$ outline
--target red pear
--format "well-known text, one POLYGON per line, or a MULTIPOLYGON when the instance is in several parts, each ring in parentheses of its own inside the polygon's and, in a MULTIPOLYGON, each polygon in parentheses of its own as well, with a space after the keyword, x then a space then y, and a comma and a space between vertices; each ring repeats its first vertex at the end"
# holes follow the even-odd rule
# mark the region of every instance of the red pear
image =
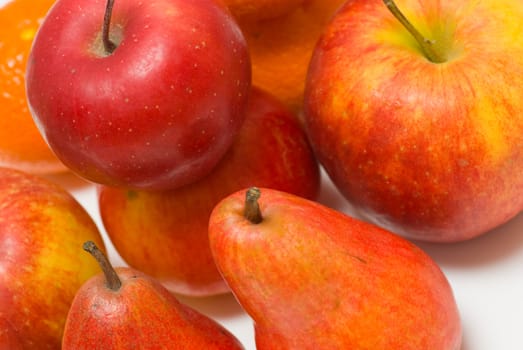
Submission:
POLYGON ((227 349, 238 350, 243 348, 237 339, 218 323, 193 309, 181 303, 157 281, 135 269, 127 268, 113 268, 106 257, 93 242, 88 241, 84 245, 84 249, 93 255, 99 263, 104 273, 89 279, 77 292, 67 318, 62 345, 63 350, 101 349, 105 350, 152 349, 182 349, 191 350, 210 349, 223 350, 227 349))
POLYGON ((456 350, 460 348, 462 332, 460 318, 451 287, 441 269, 427 254, 407 240, 375 226, 355 219, 317 203, 286 193, 269 189, 250 188, 236 193, 224 199, 213 210, 209 225, 210 245, 217 265, 239 302, 255 322, 256 345, 258 350, 324 349, 421 350, 456 350))
POLYGON ((258 89, 253 89, 250 96, 246 118, 237 138, 221 162, 207 177, 200 181, 174 190, 160 192, 132 191, 100 186, 99 197, 99 207, 105 228, 117 251, 129 265, 159 280, 171 291, 182 294, 203 296, 223 293, 229 290, 215 266, 208 243, 208 219, 213 208, 224 197, 238 190, 250 186, 270 187, 312 199, 317 197, 319 186, 319 168, 297 117, 291 113, 273 96, 258 89))

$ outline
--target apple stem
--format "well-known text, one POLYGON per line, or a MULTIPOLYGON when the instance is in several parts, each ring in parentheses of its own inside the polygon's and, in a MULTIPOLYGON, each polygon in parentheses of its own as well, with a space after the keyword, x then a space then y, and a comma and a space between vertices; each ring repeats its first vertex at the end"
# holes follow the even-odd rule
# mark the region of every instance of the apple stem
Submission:
POLYGON ((263 220, 259 206, 258 200, 261 196, 261 192, 259 188, 255 187, 252 187, 247 190, 246 195, 244 213, 244 217, 248 220, 254 224, 258 224, 263 220))
POLYGON ((400 23, 405 27, 418 43, 425 56, 433 63, 441 63, 446 62, 448 58, 443 51, 445 51, 438 44, 435 40, 431 40, 423 36, 411 23, 404 15, 399 9, 393 0, 383 0, 385 4, 389 10, 400 23))
POLYGON ((116 44, 112 41, 110 40, 109 36, 109 32, 112 13, 113 6, 114 4, 114 0, 107 0, 102 30, 102 39, 104 47, 105 50, 107 54, 111 54, 116 48, 116 44))
POLYGON ((116 272, 103 252, 98 248, 94 242, 90 241, 86 241, 83 245, 83 249, 88 252, 96 259, 105 275, 106 281, 106 285, 110 290, 114 291, 118 291, 120 288, 122 283, 116 272))

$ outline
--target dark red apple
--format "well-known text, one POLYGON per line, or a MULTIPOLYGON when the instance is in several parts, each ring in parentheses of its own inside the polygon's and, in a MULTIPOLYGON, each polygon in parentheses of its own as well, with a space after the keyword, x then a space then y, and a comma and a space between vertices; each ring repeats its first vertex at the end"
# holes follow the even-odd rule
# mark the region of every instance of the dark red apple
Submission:
POLYGON ((57 156, 74 172, 93 182, 142 189, 159 189, 172 188, 192 182, 206 175, 225 154, 243 121, 250 84, 250 62, 244 37, 225 7, 212 0, 116 0, 113 9, 106 12, 112 15, 108 32, 104 30, 105 0, 58 0, 47 15, 35 38, 28 62, 26 81, 27 96, 33 116, 41 132, 57 156), (105 32, 115 48, 105 48, 103 37, 105 32))

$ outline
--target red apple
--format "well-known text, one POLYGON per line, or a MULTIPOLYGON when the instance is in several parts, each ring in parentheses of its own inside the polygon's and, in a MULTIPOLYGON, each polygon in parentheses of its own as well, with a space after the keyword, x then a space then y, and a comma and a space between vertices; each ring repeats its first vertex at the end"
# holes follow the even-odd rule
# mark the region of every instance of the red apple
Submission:
POLYGON ((0 319, 7 319, 14 334, 11 339, 18 338, 24 349, 59 349, 69 307, 77 291, 87 279, 99 273, 99 267, 91 257, 77 253, 85 240, 94 240, 103 250, 103 240, 94 222, 82 206, 66 191, 50 181, 12 169, 0 168, 0 253, 0 319))
POLYGON ((225 7, 212 0, 115 0, 109 27, 104 25, 105 0, 58 0, 47 15, 34 40, 27 67, 26 86, 28 101, 37 125, 54 152, 73 171, 91 181, 110 185, 144 189, 159 189, 172 188, 195 181, 208 173, 222 157, 230 146, 244 118, 247 97, 250 86, 250 62, 244 37, 225 7), (114 48, 106 47, 103 33, 107 33, 114 48))
POLYGON ((222 198, 246 186, 257 185, 283 190, 312 199, 317 197, 319 186, 318 165, 312 153, 304 132, 295 115, 286 110, 274 97, 257 89, 252 89, 247 116, 236 141, 223 159, 210 175, 198 182, 175 190, 159 192, 131 191, 99 186, 99 205, 102 219, 108 235, 118 252, 129 265, 154 277, 174 292, 191 295, 211 295, 229 291, 215 265, 209 248, 207 228, 209 216, 213 208, 222 198))
POLYGON ((465 1, 428 0, 424 2, 405 0, 401 2, 402 17, 392 1, 385 1, 392 11, 380 0, 356 0, 347 2, 338 12, 326 29, 315 50, 309 69, 305 101, 305 119, 310 140, 320 161, 335 184, 363 217, 404 236, 420 240, 446 242, 466 240, 485 233, 515 216, 523 207, 523 87, 513 80, 523 75, 523 57, 520 53, 523 46, 523 3, 509 0, 465 1))

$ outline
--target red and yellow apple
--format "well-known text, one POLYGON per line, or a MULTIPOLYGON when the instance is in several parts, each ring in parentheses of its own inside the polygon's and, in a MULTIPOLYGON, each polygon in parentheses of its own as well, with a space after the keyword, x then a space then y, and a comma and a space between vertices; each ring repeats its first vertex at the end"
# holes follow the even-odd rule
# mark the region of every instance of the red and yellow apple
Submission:
POLYGON ((174 190, 161 192, 131 191, 103 186, 99 186, 99 206, 102 220, 109 237, 121 257, 131 266, 159 280, 170 290, 181 294, 202 296, 222 293, 230 291, 216 268, 209 247, 207 225, 212 208, 225 196, 246 186, 259 185, 287 191, 311 199, 316 198, 319 187, 319 175, 318 166, 301 125, 296 116, 288 111, 276 98, 254 87, 250 96, 247 116, 238 136, 226 155, 210 175, 198 182, 174 190))
POLYGON ((78 253, 84 241, 93 239, 103 250, 103 240, 94 222, 81 205, 66 191, 50 181, 9 168, 0 168, 0 319, 8 320, 9 330, 0 330, 1 339, 9 332, 9 341, 19 340, 24 349, 59 349, 68 310, 76 292, 87 279, 99 273, 99 267, 91 257, 78 253))
POLYGON ((363 217, 395 232, 414 239, 443 242, 466 240, 485 233, 515 216, 523 207, 523 87, 514 80, 523 75, 523 26, 523 3, 509 0, 465 1, 432 0, 423 2, 412 0, 398 1, 398 7, 391 1, 371 0, 348 1, 338 12, 326 29, 315 50, 309 68, 305 100, 305 121, 309 138, 319 160, 337 187, 363 217))

